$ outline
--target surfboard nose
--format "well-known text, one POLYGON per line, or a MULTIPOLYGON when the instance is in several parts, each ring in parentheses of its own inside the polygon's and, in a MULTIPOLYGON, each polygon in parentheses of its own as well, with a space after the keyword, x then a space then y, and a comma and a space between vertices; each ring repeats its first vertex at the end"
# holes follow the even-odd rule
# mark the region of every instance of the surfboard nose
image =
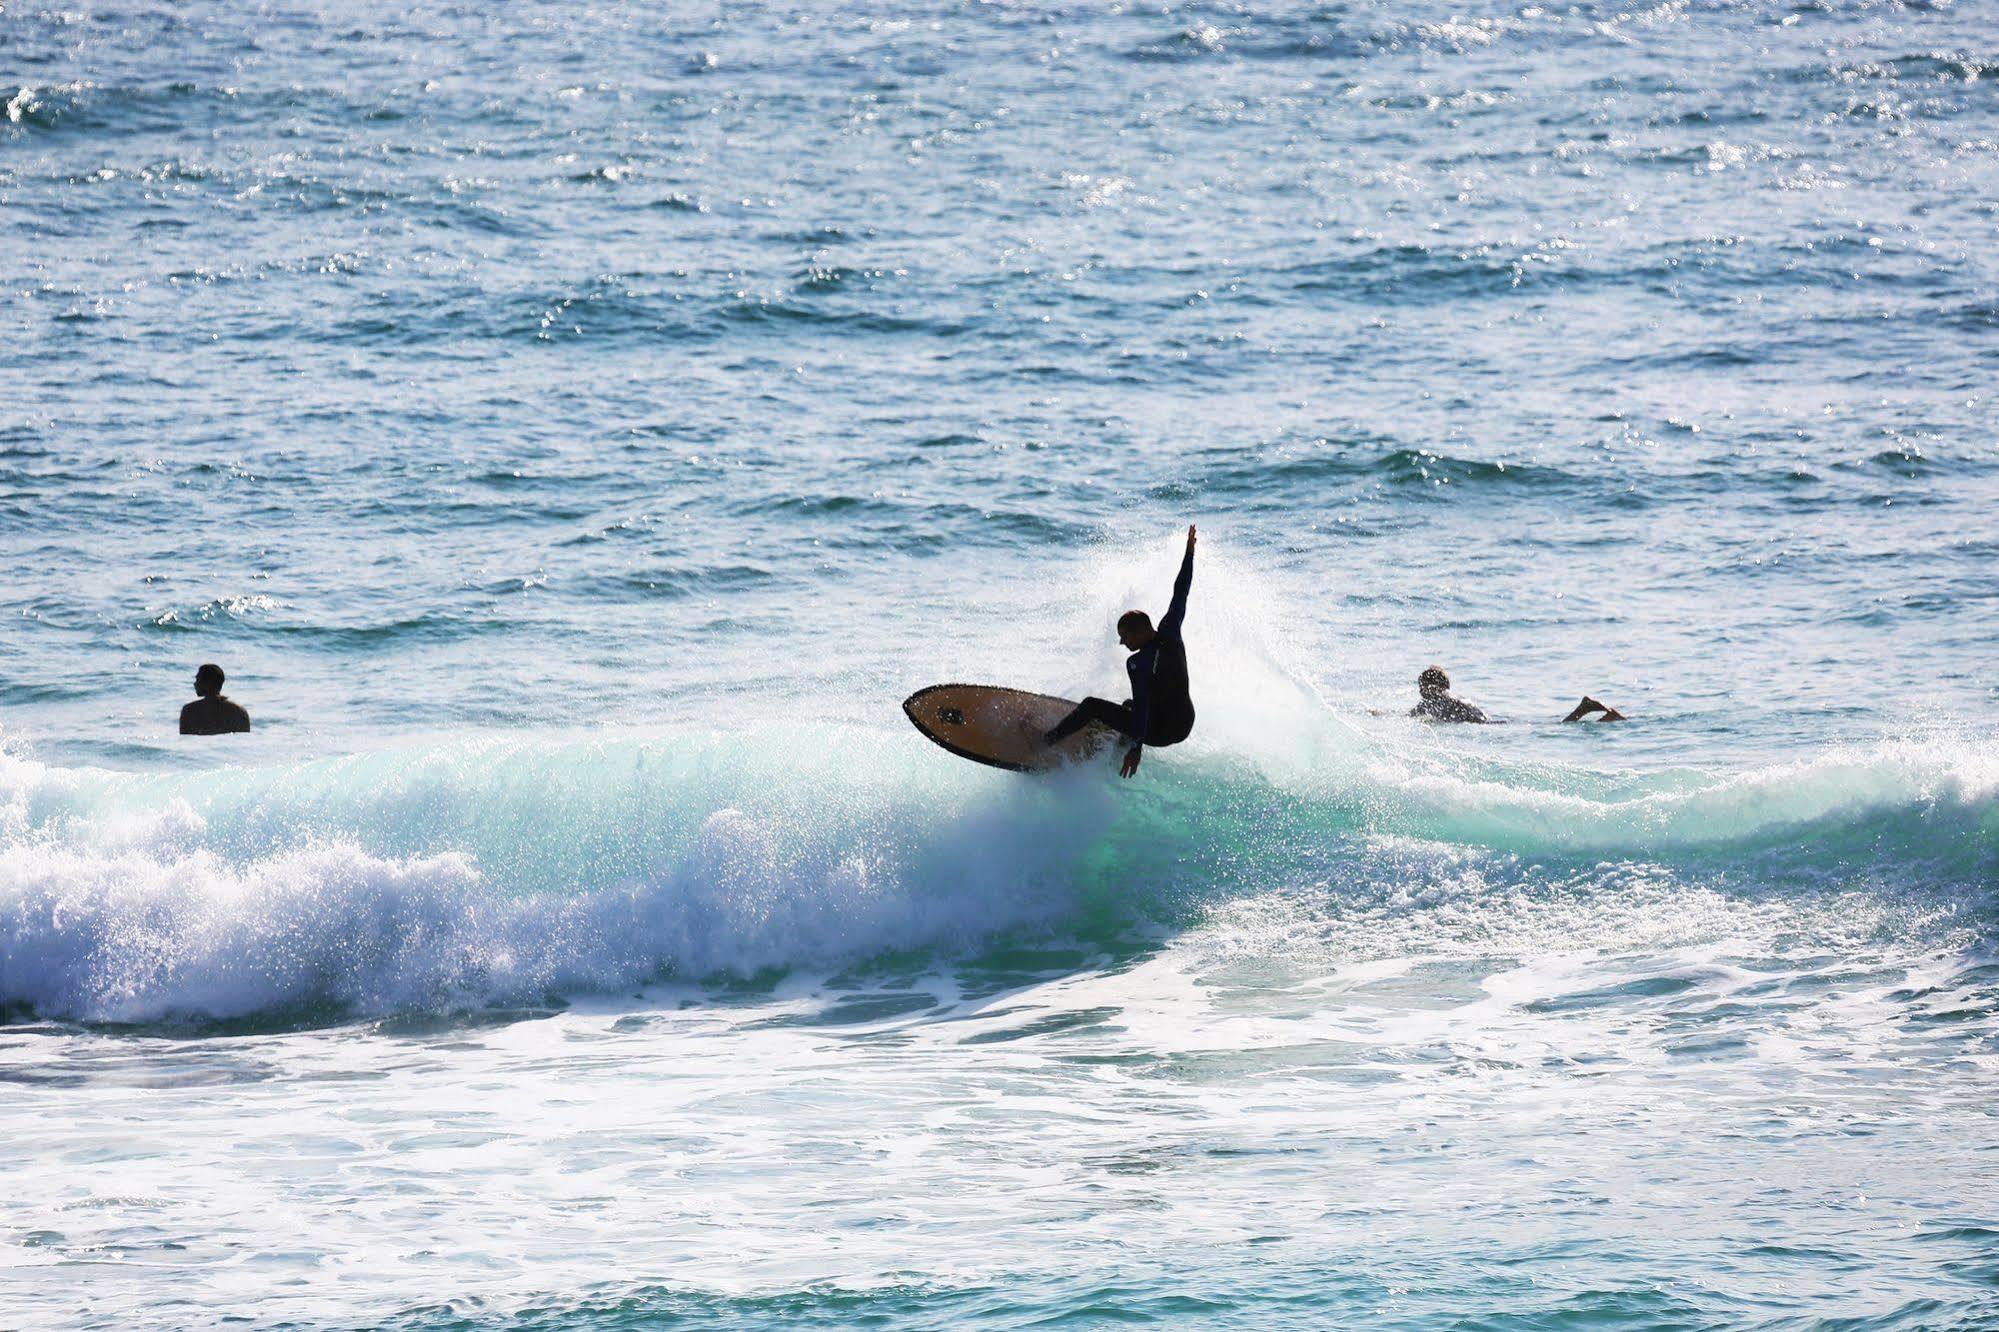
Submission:
POLYGON ((1017 771, 1038 771, 1055 768, 1098 751, 1109 734, 1094 724, 1058 745, 1049 745, 1045 734, 1077 706, 1069 700, 1005 687, 967 684, 942 684, 919 689, 902 706, 913 725, 930 740, 954 754, 987 765, 1017 771))
POLYGON ((929 731, 940 725, 963 727, 968 723, 964 708, 947 699, 934 697, 955 687, 948 686, 931 686, 917 691, 904 700, 902 706, 906 715, 922 729, 929 731))

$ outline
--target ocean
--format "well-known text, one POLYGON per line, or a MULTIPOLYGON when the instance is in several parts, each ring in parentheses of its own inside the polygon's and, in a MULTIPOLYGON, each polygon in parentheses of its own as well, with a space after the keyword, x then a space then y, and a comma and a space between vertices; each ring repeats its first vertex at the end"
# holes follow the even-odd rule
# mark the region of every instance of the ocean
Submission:
POLYGON ((377 1329, 926 1328, 1978 1329, 1999 1325, 1999 41, 1988 0, 1668 0, 1664 3, 720 4, 25 1, 0 13, 0 1327, 377 1329), (1187 524, 1202 532, 1186 632, 1198 726, 1122 782, 1110 761, 1039 778, 966 764, 918 735, 899 702, 940 680, 1123 697, 1120 611, 1163 612, 1187 524), (199 663, 221 663, 250 735, 183 739, 175 723, 199 663), (1432 662, 1505 726, 1429 726, 1406 716, 1432 662), (1585 693, 1633 720, 1560 725, 1585 693))

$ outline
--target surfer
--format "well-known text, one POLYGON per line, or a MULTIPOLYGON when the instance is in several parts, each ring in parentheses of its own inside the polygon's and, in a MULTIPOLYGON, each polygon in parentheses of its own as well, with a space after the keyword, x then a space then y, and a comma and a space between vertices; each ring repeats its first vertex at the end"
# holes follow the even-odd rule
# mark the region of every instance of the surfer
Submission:
POLYGON ((1419 701, 1409 714, 1413 717, 1430 721, 1484 724, 1491 720, 1479 707, 1458 698, 1450 692, 1450 679, 1440 665, 1431 665, 1421 672, 1418 677, 1419 701))
MULTIPOLYGON (((1431 665, 1419 674, 1418 680, 1419 702, 1408 715, 1425 721, 1459 723, 1492 724, 1493 720, 1482 709, 1451 694, 1449 677, 1441 666, 1431 665)), ((1595 713, 1602 713, 1601 721, 1628 721, 1624 714, 1586 695, 1570 713, 1561 720, 1565 723, 1578 722, 1595 713)))
POLYGON ((1196 717, 1191 701, 1186 655, 1181 633, 1193 572, 1197 528, 1189 525, 1182 566, 1176 578, 1169 609, 1156 627, 1144 610, 1129 610, 1116 621, 1119 641, 1132 654, 1125 663, 1133 696, 1120 705, 1098 697, 1088 697, 1046 734, 1047 742, 1056 744, 1095 721, 1133 740, 1120 768, 1121 776, 1129 778, 1139 770, 1142 747, 1174 745, 1188 738, 1196 717))
POLYGON ((249 716, 244 708, 221 694, 225 676, 219 665, 208 663, 198 667, 194 683, 197 699, 185 705, 180 714, 179 729, 181 735, 212 735, 249 732, 251 728, 249 716))

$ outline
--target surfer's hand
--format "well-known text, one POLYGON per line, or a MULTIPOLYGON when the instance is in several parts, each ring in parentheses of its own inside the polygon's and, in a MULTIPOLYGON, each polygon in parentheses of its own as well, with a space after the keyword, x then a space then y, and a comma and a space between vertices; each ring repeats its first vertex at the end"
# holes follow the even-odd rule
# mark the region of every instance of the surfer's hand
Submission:
POLYGON ((1121 765, 1120 774, 1122 778, 1129 778, 1136 774, 1139 769, 1141 757, 1142 747, 1134 745, 1127 753, 1121 765))
POLYGON ((1193 550, 1196 544, 1196 526, 1190 524, 1188 529, 1186 546, 1189 551, 1193 550))

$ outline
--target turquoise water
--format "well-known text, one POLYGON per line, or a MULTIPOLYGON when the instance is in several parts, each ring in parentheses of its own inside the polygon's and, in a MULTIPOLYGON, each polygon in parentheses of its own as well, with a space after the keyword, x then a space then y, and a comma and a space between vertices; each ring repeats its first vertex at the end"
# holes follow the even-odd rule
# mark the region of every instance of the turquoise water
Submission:
POLYGON ((934 1327, 1976 1328, 1999 1325, 1998 584, 1999 32, 1983 3, 1384 4, 927 7, 144 5, 0 12, 0 1165, 0 1326, 373 1328, 934 1327), (1124 784, 1107 767, 1036 780, 959 763, 913 732, 897 704, 919 685, 966 678, 1081 696, 1121 684, 1116 614, 1163 607, 1186 523, 1203 531, 1187 634, 1200 726, 1124 784), (256 732, 197 744, 172 733, 197 663, 222 662, 256 732), (1401 717, 1431 661, 1507 727, 1430 729, 1401 717), (1633 714, 1628 727, 1554 725, 1585 691, 1633 714))

